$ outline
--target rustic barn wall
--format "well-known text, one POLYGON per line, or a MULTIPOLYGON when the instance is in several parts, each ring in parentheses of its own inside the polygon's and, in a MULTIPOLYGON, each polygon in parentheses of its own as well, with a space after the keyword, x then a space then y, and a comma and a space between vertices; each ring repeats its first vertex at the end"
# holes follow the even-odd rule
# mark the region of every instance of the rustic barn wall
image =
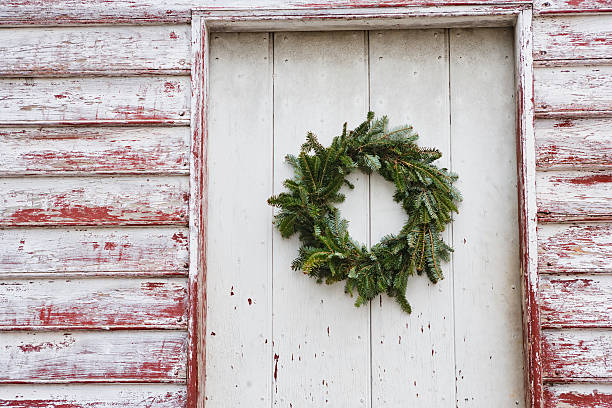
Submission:
MULTIPOLYGON (((187 250, 184 190, 188 170, 189 67, 189 11, 192 6, 246 6, 249 1, 179 0, 168 2, 161 0, 56 0, 51 8, 46 0, 13 0, 0 3, 0 61, 0 172, 3 192, 0 198, 0 298, 5 309, 1 322, 0 405, 15 407, 57 406, 68 407, 178 407, 185 405, 185 336, 187 250), (164 24, 144 26, 116 25, 132 23, 164 24), (88 351, 95 350, 102 356, 96 360, 88 351), (159 187, 153 197, 146 195, 159 187)), ((609 0, 535 0, 534 41, 537 150, 541 292, 547 408, 612 406, 612 368, 609 357, 612 341, 610 317, 611 292, 612 205, 610 198, 612 172, 612 4, 609 0)), ((334 3, 351 6, 421 4, 432 1, 361 0, 334 3)), ((305 5, 306 1, 269 0, 269 6, 305 5)), ((321 7, 333 1, 319 0, 321 7)))
POLYGON ((0 29, 0 247, 0 384, 0 405, 14 407, 182 407, 186 405, 188 225, 189 184, 190 28, 188 24, 151 26, 14 27, 0 29))

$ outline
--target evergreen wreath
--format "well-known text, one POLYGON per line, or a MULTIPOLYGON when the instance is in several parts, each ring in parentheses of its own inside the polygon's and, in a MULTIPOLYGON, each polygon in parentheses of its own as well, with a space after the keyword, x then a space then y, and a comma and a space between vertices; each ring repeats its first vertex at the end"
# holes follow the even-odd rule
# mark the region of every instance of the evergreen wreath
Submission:
POLYGON ((331 283, 346 280, 345 291, 351 295, 357 290, 356 306, 362 305, 383 292, 395 298, 405 312, 410 313, 411 307, 405 295, 409 276, 426 274, 431 282, 435 283, 442 279, 441 261, 448 261, 452 248, 443 242, 441 235, 461 200, 461 195, 453 185, 458 176, 433 164, 442 154, 436 149, 418 147, 415 142, 419 137, 410 125, 389 130, 387 116, 374 120, 374 112, 368 112, 366 121, 348 133, 345 122, 341 135, 334 138, 330 146, 325 148, 313 133, 309 132, 298 156, 287 155, 286 160, 294 168, 294 177, 283 182, 288 191, 268 198, 268 204, 281 209, 275 216, 274 222, 284 239, 298 232, 301 245, 297 258, 292 262, 292 269, 300 270, 321 282, 331 283), (356 168, 368 174, 376 171, 385 179, 395 184, 394 200, 402 205, 409 219, 397 235, 388 235, 370 249, 350 238, 347 228, 348 221, 341 218, 339 210, 332 204, 342 202, 346 198, 339 191, 343 184, 355 188, 346 178, 356 168))

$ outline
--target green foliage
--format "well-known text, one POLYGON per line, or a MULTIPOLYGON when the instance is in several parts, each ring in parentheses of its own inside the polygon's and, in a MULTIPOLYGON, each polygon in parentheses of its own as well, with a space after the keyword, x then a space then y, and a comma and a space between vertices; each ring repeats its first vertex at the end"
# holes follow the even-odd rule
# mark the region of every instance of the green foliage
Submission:
POLYGON ((442 239, 441 235, 461 200, 460 193, 453 185, 458 176, 432 163, 442 156, 438 150, 417 147, 418 136, 409 125, 389 130, 387 116, 375 120, 373 112, 369 112, 365 121, 352 131, 347 131, 345 123, 341 135, 334 138, 329 147, 323 147, 314 134, 309 132, 298 156, 289 155, 285 158, 294 170, 294 177, 283 182, 287 191, 270 198, 267 203, 280 209, 275 218, 275 225, 285 239, 297 233, 302 244, 292 266, 294 270, 301 270, 321 282, 331 283, 346 280, 345 291, 352 296, 356 292, 356 307, 366 303, 382 292, 394 297, 405 312, 410 313, 412 309, 405 296, 408 277, 425 273, 433 284, 443 278, 441 263, 449 260, 451 249, 442 239), (347 229, 348 222, 341 218, 339 211, 334 205, 346 199, 339 191, 343 184, 353 187, 345 178, 356 168, 368 174, 376 172, 396 186, 394 198, 405 210, 408 220, 397 235, 386 236, 370 249, 351 239, 347 229))

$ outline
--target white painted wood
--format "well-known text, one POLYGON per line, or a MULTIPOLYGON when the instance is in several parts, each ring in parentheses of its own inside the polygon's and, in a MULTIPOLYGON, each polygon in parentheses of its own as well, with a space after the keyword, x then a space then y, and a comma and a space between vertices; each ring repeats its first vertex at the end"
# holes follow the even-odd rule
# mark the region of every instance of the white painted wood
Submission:
POLYGON ((158 77, 79 78, 61 79, 0 79, 0 124, 41 121, 106 121, 111 120, 158 121, 189 119, 190 87, 189 77, 176 76, 170 77, 158 77))
POLYGON ((0 154, 2 158, 0 165, 0 176, 28 175, 68 175, 100 173, 113 174, 148 173, 171 174, 188 174, 189 127, 22 127, 20 128, 0 128, 0 154))
POLYGON ((17 332, 3 333, 0 337, 0 382, 46 382, 51 383, 76 382, 184 382, 186 370, 186 331, 131 331, 93 332, 17 332))
POLYGON ((210 97, 208 131, 208 174, 207 313, 206 407, 270 406, 271 391, 272 331, 272 220, 273 210, 265 201, 273 194, 272 63, 272 42, 268 33, 222 33, 211 33, 210 97))
MULTIPOLYGON (((372 341, 373 407, 421 406, 436 407, 454 407, 455 394, 452 273, 449 263, 442 266, 446 279, 433 286, 425 276, 410 278, 406 295, 414 310, 411 315, 405 314, 392 299, 383 296, 372 303, 372 341)), ((373 111, 390 116, 392 125, 412 124, 420 136, 419 145, 439 148, 444 156, 437 164, 448 168, 451 162, 450 151, 449 70, 447 29, 430 30, 371 31, 369 35, 370 53, 370 106, 373 111)), ((388 233, 397 233, 406 220, 405 213, 399 204, 393 201, 394 186, 379 176, 371 176, 371 239, 373 245, 388 233)), ((450 243, 450 227, 444 235, 446 242, 450 243)))
POLYGON ((30 28, 0 28, 0 53, 4 56, 0 63, 0 76, 53 76, 95 74, 155 73, 160 72, 188 74, 190 67, 190 25, 161 25, 159 26, 105 26, 30 28))
POLYGON ((68 178, 44 178, 36 177, 0 179, 0 191, 4 192, 0 200, 0 226, 73 225, 123 225, 150 224, 186 224, 189 198, 187 176, 151 177, 147 178, 128 176, 96 178, 90 177, 68 178))
POLYGON ((170 273, 185 273, 188 266, 187 238, 188 234, 187 228, 177 227, 135 228, 137 227, 116 229, 99 228, 61 229, 0 229, 0 274, 5 275, 9 274, 81 272, 130 272, 163 271, 170 273))
POLYGON ((43 385, 39 384, 35 386, 29 385, 3 385, 0 389, 0 404, 5 407, 18 408, 27 408, 50 407, 57 408, 61 407, 78 408, 130 408, 142 406, 149 408, 186 408, 186 394, 184 386, 168 384, 136 384, 132 385, 128 384, 114 385, 107 384, 95 385, 88 384, 52 385, 43 385))
MULTIPOLYGON (((274 234, 273 319, 274 347, 273 402, 276 407, 320 407, 327 404, 337 407, 368 407, 370 402, 370 335, 368 307, 354 308, 352 299, 345 296, 342 283, 331 286, 317 285, 311 278, 290 269, 291 260, 297 255, 299 239, 284 240, 276 230, 274 234)), ((275 81, 274 89, 274 192, 281 192, 284 178, 292 176, 293 170, 282 160, 287 153, 297 154, 309 129, 318 135, 322 143, 328 144, 333 136, 340 135, 344 120, 351 129, 363 120, 368 109, 367 65, 364 32, 338 32, 334 33, 275 33, 274 40, 275 81)), ((343 216, 349 220, 351 236, 362 242, 367 242, 368 234, 367 177, 357 173, 352 179, 356 187, 340 207, 343 216)))
POLYGON ((525 406, 522 349, 521 283, 517 217, 515 110, 512 29, 468 29, 450 31, 451 137, 452 167, 461 176, 457 185, 462 192, 464 200, 453 225, 454 310, 456 365, 456 407, 511 406, 525 406))

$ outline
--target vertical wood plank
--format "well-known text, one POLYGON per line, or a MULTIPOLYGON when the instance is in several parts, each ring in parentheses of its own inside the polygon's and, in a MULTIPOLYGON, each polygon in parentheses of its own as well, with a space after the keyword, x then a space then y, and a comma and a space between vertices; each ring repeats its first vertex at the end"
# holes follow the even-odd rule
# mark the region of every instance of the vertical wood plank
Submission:
POLYGON ((211 37, 210 72, 210 106, 208 126, 208 180, 207 309, 207 337, 206 408, 251 405, 270 406, 272 332, 271 328, 272 220, 273 209, 265 202, 272 193, 272 66, 269 33, 212 33, 211 37))
MULTIPOLYGON (((299 241, 295 238, 285 241, 276 230, 274 234, 273 319, 274 343, 273 397, 274 406, 312 407, 331 406, 368 407, 370 400, 370 354, 369 311, 367 307, 355 308, 352 300, 344 294, 342 283, 331 286, 317 285, 311 278, 290 269, 291 260, 297 255, 299 241)), ((281 192, 283 180, 292 175, 292 170, 284 161, 284 156, 289 153, 296 154, 308 130, 314 131, 325 145, 340 133, 343 121, 348 121, 349 129, 364 120, 368 108, 367 67, 364 32, 332 32, 326 33, 276 33, 274 39, 274 134, 274 192, 281 192)), ((343 216, 351 221, 350 232, 355 239, 366 243, 368 230, 367 177, 357 173, 352 180, 356 187, 340 208, 343 216)))
MULTIPOLYGON (((452 311, 452 276, 449 263, 443 266, 446 279, 433 286, 426 277, 412 277, 408 284, 407 297, 413 308, 412 316, 405 314, 393 300, 385 296, 372 302, 372 341, 373 405, 377 407, 422 406, 449 407, 454 404, 454 355, 452 311)), ((389 115, 392 125, 411 124, 420 135, 419 145, 440 148, 444 156, 437 164, 448 168, 450 164, 450 142, 448 56, 446 30, 370 31, 370 63, 371 109, 380 115, 389 115)), ((373 245, 388 233, 397 233, 406 220, 405 213, 399 204, 393 201, 394 186, 379 176, 371 176, 371 237, 373 245)), ((448 243, 451 235, 448 229, 444 238, 448 243)))
POLYGON ((450 31, 451 125, 453 169, 460 175, 458 186, 465 197, 453 226, 456 358, 457 394, 457 407, 508 406, 525 406, 523 378, 519 245, 517 214, 516 158, 513 38, 512 29, 454 29, 450 31))

